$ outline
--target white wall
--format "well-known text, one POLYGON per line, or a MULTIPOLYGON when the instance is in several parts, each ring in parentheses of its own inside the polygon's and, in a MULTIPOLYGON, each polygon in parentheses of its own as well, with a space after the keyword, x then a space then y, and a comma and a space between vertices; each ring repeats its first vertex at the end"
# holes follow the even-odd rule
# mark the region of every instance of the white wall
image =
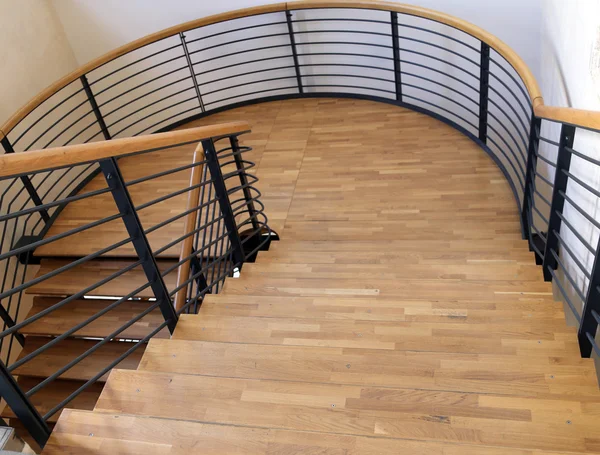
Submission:
POLYGON ((2 66, 0 77, 0 124, 4 121, 38 92, 78 66, 77 62, 59 20, 49 2, 37 0, 0 0, 0 25, 2 44, 0 48, 0 59, 2 66))
MULTIPOLYGON (((82 64, 119 46, 145 35, 179 23, 221 12, 268 3, 277 3, 269 0, 226 0, 218 2, 191 0, 102 0, 50 0, 56 10, 74 50, 78 63, 82 64)), ((434 9, 448 13, 471 22, 498 36, 516 50, 531 68, 535 75, 539 76, 540 21, 542 0, 508 0, 483 2, 476 0, 412 0, 405 2, 434 9)))

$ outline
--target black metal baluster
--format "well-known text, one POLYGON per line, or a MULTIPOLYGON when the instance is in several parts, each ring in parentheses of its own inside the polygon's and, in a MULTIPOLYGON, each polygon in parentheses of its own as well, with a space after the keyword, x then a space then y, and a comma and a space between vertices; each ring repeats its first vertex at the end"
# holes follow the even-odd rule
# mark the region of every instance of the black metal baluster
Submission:
POLYGON ((84 74, 79 78, 82 84, 99 126, 102 132, 105 139, 110 141, 111 137, 108 129, 100 110, 93 93, 89 84, 86 76, 84 74))
POLYGON ((593 347, 590 338, 595 339, 596 332, 599 324, 600 315, 600 239, 599 241, 596 250, 592 272, 582 313, 578 334, 580 350, 582 357, 587 358, 591 357, 593 347))
POLYGON ((51 431, 42 417, 37 410, 26 396, 23 390, 20 388, 15 379, 7 370, 5 365, 0 361, 0 396, 5 400, 7 404, 37 443, 43 448, 50 436, 51 431))
MULTIPOLYGON (((532 210, 532 206, 528 202, 535 177, 537 166, 537 161, 536 157, 539 144, 539 134, 541 126, 541 120, 533 115, 532 116, 529 136, 527 162, 526 167, 525 186, 522 203, 521 212, 521 226, 524 239, 528 240, 530 252, 534 249, 531 246, 532 242, 531 227, 528 220, 532 210)), ((531 204, 534 204, 532 199, 531 204)))
POLYGON ((299 64, 295 39, 294 34, 292 19, 292 11, 286 11, 286 17, 288 30, 289 34, 290 42, 295 69, 299 93, 301 94, 304 92, 299 64))
POLYGON ((485 144, 487 140, 488 108, 489 84, 490 46, 482 41, 481 46, 480 75, 479 122, 479 139, 485 144))
POLYGON ((183 33, 179 33, 180 38, 182 46, 193 83, 201 110, 203 112, 205 112, 205 106, 203 101, 201 92, 197 80, 194 70, 192 61, 189 52, 186 40, 185 41, 185 36, 183 33))
POLYGON ((553 270, 557 268, 557 261, 551 253, 551 249, 558 253, 558 238, 556 233, 560 233, 561 223, 561 217, 564 206, 564 199, 560 193, 566 194, 568 181, 568 176, 564 173, 570 170, 571 155, 566 149, 566 147, 572 148, 575 134, 575 127, 563 124, 561 129, 556 167, 549 219, 547 234, 547 239, 543 261, 543 267, 544 279, 551 282, 552 278, 549 268, 553 270))
POLYGON ((391 12, 391 23, 392 39, 393 51, 394 69, 395 79, 396 101, 402 101, 402 92, 401 73, 400 50, 399 44, 398 21, 398 12, 391 12))
MULTIPOLYGON (((37 206, 43 205, 43 202, 39 196, 28 175, 20 176, 20 179, 29 195, 33 203, 37 206)), ((0 141, 6 153, 15 153, 11 143, 5 135, 0 141)), ((42 219, 47 223, 50 219, 49 212, 45 209, 41 209, 39 212, 42 219)))
POLYGON ((168 321, 168 326, 170 333, 174 331, 178 318, 150 246, 128 191, 125 185, 115 158, 100 161, 101 168, 122 218, 136 252, 142 262, 142 267, 157 301, 165 321, 168 321))
POLYGON ((232 210, 230 201, 223 177, 213 141, 213 139, 202 141, 204 149, 208 167, 209 168, 215 191, 218 200, 230 241, 235 264, 241 268, 245 260, 245 255, 235 220, 232 210))

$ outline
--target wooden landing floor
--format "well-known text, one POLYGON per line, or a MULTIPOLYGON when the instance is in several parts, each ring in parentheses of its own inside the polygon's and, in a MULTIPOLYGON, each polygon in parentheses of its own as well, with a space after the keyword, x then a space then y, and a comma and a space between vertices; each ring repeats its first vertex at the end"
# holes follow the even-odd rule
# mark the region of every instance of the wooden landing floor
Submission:
POLYGON ((253 158, 271 225, 283 238, 253 264, 246 264, 239 279, 229 279, 222 294, 208 296, 197 316, 183 316, 172 339, 151 339, 137 370, 113 370, 94 411, 64 410, 44 453, 48 454, 121 453, 150 454, 356 455, 393 454, 462 455, 538 455, 574 453, 600 453, 600 395, 592 360, 579 357, 575 330, 565 325, 564 315, 520 234, 517 210, 508 186, 498 168, 477 146, 457 132, 429 117, 395 107, 366 101, 323 99, 268 103, 220 113, 193 125, 248 119, 254 131, 242 141, 254 147, 253 158))

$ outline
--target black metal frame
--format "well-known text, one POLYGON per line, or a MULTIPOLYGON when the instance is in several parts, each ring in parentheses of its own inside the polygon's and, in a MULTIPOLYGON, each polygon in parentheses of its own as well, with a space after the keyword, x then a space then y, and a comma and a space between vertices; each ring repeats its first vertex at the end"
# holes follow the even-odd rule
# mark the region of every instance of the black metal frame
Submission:
MULTIPOLYGON (((428 19, 416 25, 409 14, 374 9, 378 17, 345 17, 345 8, 330 8, 340 17, 313 17, 320 7, 253 15, 250 25, 238 18, 232 27, 218 28, 228 20, 184 32, 203 34, 188 40, 183 31, 143 46, 142 56, 132 61, 119 57, 77 78, 39 106, 17 131, 8 131, 1 141, 6 153, 104 138, 166 131, 218 112, 264 102, 302 98, 341 97, 382 102, 424 113, 453 127, 478 144, 499 167, 510 186, 519 211, 522 232, 548 280, 553 280, 580 322, 579 339, 582 356, 600 351, 594 340, 600 318, 600 244, 595 249, 574 230, 564 211, 567 203, 600 231, 600 224, 569 196, 569 180, 600 198, 600 192, 588 185, 571 168, 572 154, 600 166, 600 162, 572 149, 577 126, 558 124, 562 131, 558 141, 551 141, 541 134, 542 126, 553 122, 536 117, 524 83, 511 65, 487 43, 454 27, 428 19), (594 257, 591 270, 578 256, 565 237, 568 230, 594 257), (580 289, 567 267, 573 262, 587 281, 587 289, 580 289), (558 156, 556 163, 541 152, 546 145, 557 146, 558 156), (584 306, 580 314, 569 296, 572 288, 584 306), (543 171, 544 165, 556 168, 553 180, 543 171), (354 26, 334 29, 328 25, 350 23, 354 26), (240 37, 235 34, 251 31, 256 35, 240 37), (549 201, 541 185, 553 192, 549 201), (309 27, 305 31, 294 25, 301 23, 309 27), (325 23, 328 28, 310 28, 325 23)), ((254 165, 241 157, 247 149, 240 145, 237 136, 204 139, 206 169, 194 238, 190 278, 181 286, 188 291, 185 311, 197 312, 205 293, 218 292, 224 279, 279 237, 270 230, 250 168, 254 165), (218 151, 217 143, 228 140, 228 146, 218 151)), ((42 175, 16 175, 0 199, 0 208, 29 217, 21 230, 14 218, 12 239, 5 235, 11 218, 0 217, 5 222, 1 255, 18 252, 22 267, 11 277, 4 277, 0 296, 18 297, 17 314, 27 266, 35 260, 35 248, 45 242, 49 227, 68 203, 86 197, 84 186, 100 172, 104 174, 130 238, 73 263, 96 258, 126 242, 132 242, 150 287, 170 332, 178 317, 169 302, 178 289, 166 289, 163 277, 177 268, 160 272, 155 257, 183 239, 179 238, 153 252, 146 236, 161 225, 144 229, 136 213, 151 204, 134 207, 127 189, 142 180, 127 182, 119 172, 117 159, 109 159, 93 167, 93 162, 73 178, 72 168, 52 170, 42 175), (3 197, 17 188, 20 181, 22 186, 6 207, 3 197), (49 189, 43 189, 53 174, 65 171, 49 189), (19 211, 16 200, 26 192, 30 198, 19 211), (26 224, 33 215, 40 218, 32 228, 26 224)), ((41 442, 47 437, 39 415, 28 412, 27 395, 19 391, 11 399, 26 422, 39 421, 31 427, 41 442)), ((24 321, 13 321, 11 301, 0 309, 5 335, 22 342, 20 331, 24 321)), ((14 395, 17 384, 5 379, 0 388, 14 395)), ((11 378, 13 364, 0 372, 11 378)), ((130 297, 122 296, 111 309, 130 297)), ((70 296, 61 305, 68 304, 77 296, 70 296)), ((152 176, 157 178, 173 170, 152 176)))

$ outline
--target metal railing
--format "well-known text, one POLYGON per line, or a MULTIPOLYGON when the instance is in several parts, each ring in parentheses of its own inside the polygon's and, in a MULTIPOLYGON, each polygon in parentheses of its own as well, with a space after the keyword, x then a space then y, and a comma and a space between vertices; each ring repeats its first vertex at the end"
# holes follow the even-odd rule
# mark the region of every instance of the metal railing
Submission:
MULTIPOLYGON (((199 141, 173 142, 166 146, 154 146, 162 135, 152 136, 143 150, 92 160, 82 154, 82 162, 95 162, 102 172, 77 195, 0 215, 0 221, 17 220, 60 205, 73 204, 109 208, 107 213, 98 212, 95 220, 87 219, 78 225, 59 232, 51 231, 46 236, 30 237, 28 241, 1 253, 0 261, 25 255, 25 267, 39 257, 36 252, 56 242, 82 242, 81 234, 99 238, 88 247, 89 253, 82 257, 65 259, 48 271, 42 267, 36 275, 25 273, 23 282, 0 294, 2 301, 16 295, 49 293, 46 283, 60 290, 49 292, 61 297, 47 308, 19 321, 12 321, 0 335, 0 340, 16 338, 32 324, 42 322, 54 312, 70 307, 74 310, 84 298, 101 298, 109 303, 58 336, 43 338, 44 343, 17 359, 0 363, 0 392, 18 419, 25 425, 39 444, 43 445, 51 433, 46 421, 90 387, 112 369, 164 329, 172 333, 182 312, 196 313, 206 293, 218 293, 226 279, 241 269, 245 262, 253 260, 259 250, 268 248, 272 236, 256 184, 258 179, 247 172, 255 165, 243 156, 252 149, 239 145, 238 137, 247 131, 240 130, 227 135, 203 138, 197 147, 202 153, 202 159, 192 160, 192 154, 199 141), (27 364, 70 337, 79 336, 91 324, 100 321, 121 306, 136 301, 138 313, 102 338, 94 338, 89 348, 28 390, 24 389, 16 378, 27 364), (69 371, 109 343, 121 343, 123 353, 105 365, 53 407, 40 414, 36 404, 36 394, 59 378, 69 378, 69 371), (188 163, 150 173, 140 171, 147 159, 151 162, 158 153, 190 158, 188 163), (163 186, 169 182, 168 178, 182 172, 190 172, 195 168, 201 169, 197 183, 183 188, 169 188, 166 193, 157 192, 156 185, 163 186), (134 341, 125 332, 135 324, 144 323, 149 315, 160 313, 162 322, 148 327, 145 334, 134 341), (188 238, 194 246, 190 252, 177 260, 167 252, 177 250, 188 238), (96 269, 91 280, 85 277, 82 268, 91 265, 96 269), (177 293, 183 293, 184 300, 178 309, 172 304, 177 293), (185 206, 181 200, 193 192, 199 195, 185 206), (118 267, 103 269, 116 257, 121 259, 118 267), (177 236, 153 235, 165 230, 179 232, 177 236), (188 215, 194 221, 184 229, 181 220, 188 215), (189 265, 185 274, 174 277, 185 263, 189 265), (152 216, 145 216, 148 210, 155 212, 152 216), (111 223, 111 230, 102 230, 111 223)), ((58 166, 27 173, 32 176, 66 168, 58 166)), ((114 141, 115 150, 122 150, 123 141, 114 141)), ((78 156, 83 149, 68 152, 78 156)), ((21 175, 9 175, 9 180, 21 175)), ((46 152, 55 155, 55 149, 46 152)))
MULTIPOLYGON (((384 102, 427 114, 457 129, 478 144, 500 168, 512 190, 521 221, 522 232, 543 269, 545 279, 552 279, 579 321, 579 340, 584 357, 599 348, 594 340, 599 319, 600 268, 596 267, 598 255, 597 186, 585 169, 600 164, 593 151, 598 132, 536 115, 539 98, 521 61, 498 40, 474 26, 442 14, 403 5, 350 3, 340 8, 328 3, 293 2, 237 11, 184 24, 144 38, 95 61, 64 78, 14 116, 3 128, 2 146, 9 153, 165 131, 213 113, 254 103, 305 97, 347 97, 384 102)), ((24 213, 17 218, 2 218, 2 252, 19 251, 21 262, 14 258, 3 274, 1 315, 11 340, 21 341, 17 322, 24 281, 31 258, 22 247, 44 238, 64 207, 84 197, 86 185, 100 173, 114 172, 118 163, 93 163, 15 176, 7 181, 0 202, 2 213, 24 213)), ((220 180, 200 190, 201 201, 230 195, 230 205, 220 208, 223 223, 217 226, 212 217, 195 220, 197 226, 213 224, 195 237, 192 251, 199 252, 213 248, 203 259, 191 263, 184 307, 195 311, 206 286, 203 280, 218 282, 224 274, 214 270, 215 257, 225 271, 240 263, 239 252, 254 244, 256 237, 229 238, 235 218, 238 234, 242 227, 264 234, 263 208, 251 174, 241 171, 235 199, 220 180), (217 245, 216 238, 228 238, 223 250, 231 253, 228 259, 217 245), (238 203, 250 216, 239 222, 238 203)), ((235 178, 235 172, 249 165, 241 156, 245 150, 232 135, 228 146, 220 151, 204 143, 203 179, 220 174, 215 156, 227 157, 231 170, 220 167, 223 181, 235 178)), ((157 306, 182 290, 175 288, 157 295, 157 306)))

